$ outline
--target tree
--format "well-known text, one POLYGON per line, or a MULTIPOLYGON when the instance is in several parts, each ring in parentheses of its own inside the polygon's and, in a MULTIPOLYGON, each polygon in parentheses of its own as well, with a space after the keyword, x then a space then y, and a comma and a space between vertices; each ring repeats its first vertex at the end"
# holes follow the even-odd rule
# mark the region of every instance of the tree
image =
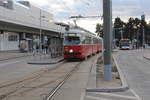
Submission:
POLYGON ((123 31, 123 25, 125 24, 118 16, 116 19, 115 17, 114 25, 115 39, 116 39, 120 40, 121 38, 121 31, 123 31))
POLYGON ((127 38, 131 39, 129 40, 138 39, 139 35, 139 31, 141 26, 138 25, 141 25, 141 20, 137 18, 133 19, 135 18, 130 17, 127 23, 126 22, 125 33, 127 36, 127 38))
POLYGON ((148 25, 146 21, 145 20, 141 20, 141 25, 140 34, 141 32, 140 37, 140 43, 143 44, 143 28, 144 30, 145 36, 144 39, 145 37, 145 42, 149 39, 147 37, 149 33, 148 29, 148 25))
POLYGON ((103 25, 102 25, 98 23, 97 23, 96 27, 96 31, 97 35, 98 36, 103 38, 104 34, 103 33, 103 25))
POLYGON ((148 24, 147 25, 147 31, 146 34, 147 32, 146 37, 146 42, 150 44, 150 23, 148 24))
POLYGON ((150 44, 150 22, 148 25, 145 20, 142 20, 138 18, 134 18, 130 17, 127 23, 123 22, 118 16, 117 18, 115 18, 114 26, 115 36, 115 40, 116 38, 119 42, 121 38, 121 29, 123 33, 123 38, 126 38, 131 40, 132 41, 133 39, 137 39, 140 43, 142 46, 143 38, 143 25, 144 27, 145 35, 145 39, 146 43, 149 42, 150 44))

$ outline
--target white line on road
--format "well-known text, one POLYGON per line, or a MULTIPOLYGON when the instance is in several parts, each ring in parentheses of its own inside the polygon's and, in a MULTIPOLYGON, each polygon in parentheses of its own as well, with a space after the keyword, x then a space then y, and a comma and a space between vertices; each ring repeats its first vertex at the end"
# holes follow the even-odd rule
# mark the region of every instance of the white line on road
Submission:
POLYGON ((110 99, 106 99, 98 97, 91 96, 87 96, 87 98, 94 100, 112 100, 110 99))
POLYGON ((98 94, 100 96, 104 98, 109 98, 107 97, 112 98, 117 98, 115 99, 120 98, 124 100, 138 100, 137 97, 129 96, 121 95, 110 93, 95 93, 98 94))
POLYGON ((6 63, 0 64, 0 67, 3 67, 11 64, 15 64, 16 63, 25 61, 26 60, 21 60, 19 61, 15 61, 6 63))
POLYGON ((84 98, 86 94, 87 93, 83 92, 81 94, 80 100, 84 100, 84 98))
POLYGON ((136 96, 138 100, 142 100, 136 92, 132 89, 129 90, 135 95, 135 98, 136 96))

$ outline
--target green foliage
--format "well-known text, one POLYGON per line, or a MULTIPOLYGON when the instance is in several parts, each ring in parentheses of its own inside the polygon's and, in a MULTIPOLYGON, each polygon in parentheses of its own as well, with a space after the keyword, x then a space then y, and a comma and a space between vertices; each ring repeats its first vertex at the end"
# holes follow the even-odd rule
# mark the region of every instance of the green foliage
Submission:
POLYGON ((142 36, 143 32, 143 27, 144 25, 145 33, 145 39, 146 41, 150 41, 150 24, 148 24, 143 20, 138 19, 140 18, 129 18, 128 22, 126 22, 126 23, 122 21, 118 16, 117 18, 115 18, 114 26, 115 34, 115 39, 117 39, 119 41, 121 38, 121 30, 123 33, 123 38, 127 38, 131 40, 136 39, 141 43, 139 44, 142 44, 143 34, 142 36))
MULTIPOLYGON (((118 17, 116 18, 115 19, 114 23, 113 27, 114 25, 113 29, 114 27, 115 39, 117 39, 119 42, 121 38, 121 31, 123 35, 123 38, 130 39, 132 41, 134 39, 138 40, 140 44, 142 44, 143 36, 143 28, 144 26, 145 35, 145 39, 146 43, 149 42, 150 44, 150 22, 148 25, 145 21, 138 18, 134 18, 130 17, 128 20, 128 22, 125 22, 121 20, 122 19, 118 17)), ((96 26, 96 30, 97 36, 102 37, 104 36, 103 31, 103 25, 101 24, 97 24, 96 26)))
POLYGON ((114 26, 115 38, 116 39, 120 40, 121 38, 121 33, 122 29, 125 24, 118 16, 117 18, 115 18, 114 26))
POLYGON ((103 34, 104 36, 103 31, 103 25, 102 25, 98 23, 96 26, 96 30, 97 36, 102 37, 103 39, 103 34))

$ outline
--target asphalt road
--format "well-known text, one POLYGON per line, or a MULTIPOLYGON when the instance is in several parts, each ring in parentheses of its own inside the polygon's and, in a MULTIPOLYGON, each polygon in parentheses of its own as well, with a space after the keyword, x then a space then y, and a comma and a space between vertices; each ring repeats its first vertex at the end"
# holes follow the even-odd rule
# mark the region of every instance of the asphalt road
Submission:
POLYGON ((22 57, 20 58, 7 60, 5 61, 0 61, 0 84, 2 84, 6 82, 8 82, 12 80, 16 80, 21 78, 25 76, 38 71, 46 68, 52 68, 56 66, 57 64, 55 66, 53 65, 35 65, 27 64, 28 60, 29 62, 32 57, 22 57))
MULTIPOLYGON (((23 57, 25 58, 20 58, 3 61, 0 61, 0 99, 7 100, 43 100, 48 94, 59 82, 62 78, 58 79, 56 78, 58 77, 62 77, 64 73, 65 75, 66 71, 70 71, 70 70, 75 63, 80 63, 78 62, 66 62, 63 66, 63 62, 58 64, 50 65, 35 65, 27 64, 31 57, 23 57), (36 76, 35 72, 39 72, 41 70, 43 70, 41 74, 36 77, 32 79, 30 79, 30 75, 36 76), (21 83, 20 83, 14 82, 16 81, 20 82, 19 81, 21 80, 25 80, 21 83), (44 69, 48 69, 49 70, 44 70, 44 69), (11 85, 8 84, 12 83, 11 85), (55 66, 60 66, 58 67, 55 66)), ((74 72, 71 76, 58 91, 51 100, 84 100, 88 78, 93 63, 95 63, 99 54, 98 54, 94 56, 93 56, 82 62, 82 63, 74 72)))
POLYGON ((143 55, 147 55, 145 54, 149 52, 145 52, 141 50, 130 50, 128 51, 120 51, 115 54, 115 56, 119 66, 121 67, 121 69, 123 72, 131 89, 133 89, 142 99, 143 100, 149 100, 150 96, 150 61, 144 58, 143 55))

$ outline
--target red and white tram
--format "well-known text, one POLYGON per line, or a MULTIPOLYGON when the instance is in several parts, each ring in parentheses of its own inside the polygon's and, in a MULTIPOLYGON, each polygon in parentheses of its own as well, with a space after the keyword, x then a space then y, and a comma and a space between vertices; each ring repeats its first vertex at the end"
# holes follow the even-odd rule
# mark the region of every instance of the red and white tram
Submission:
POLYGON ((92 33, 83 29, 75 28, 73 29, 71 29, 64 34, 64 59, 83 59, 89 56, 98 52, 102 51, 102 38, 96 37, 95 34, 92 33))

